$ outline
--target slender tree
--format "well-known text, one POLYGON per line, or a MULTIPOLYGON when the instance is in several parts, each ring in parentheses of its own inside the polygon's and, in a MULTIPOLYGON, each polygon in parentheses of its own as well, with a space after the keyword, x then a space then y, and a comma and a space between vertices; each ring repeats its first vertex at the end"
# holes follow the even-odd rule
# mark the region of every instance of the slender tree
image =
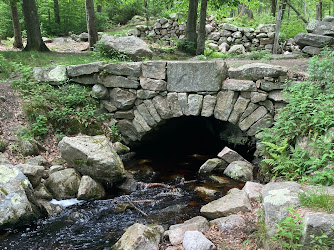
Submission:
POLYGON ((189 4, 187 21, 186 34, 186 39, 190 46, 189 51, 190 52, 194 54, 196 52, 197 40, 196 26, 197 20, 197 16, 198 0, 189 0, 189 4))
POLYGON ((49 50, 45 44, 42 39, 40 28, 39 20, 37 10, 36 4, 35 0, 23 0, 23 9, 25 24, 27 32, 27 44, 25 48, 24 47, 24 51, 37 51, 44 52, 49 51, 49 50))
POLYGON ((98 39, 97 29, 95 12, 94 9, 94 0, 85 0, 86 16, 87 28, 88 32, 89 48, 92 49, 96 43, 98 39))
POLYGON ((201 0, 200 18, 199 23, 199 28, 197 44, 197 48, 196 53, 197 55, 204 54, 205 45, 206 33, 205 27, 206 23, 207 9, 207 0, 201 0))
POLYGON ((10 1, 11 12, 13 27, 14 37, 14 41, 13 46, 17 48, 23 48, 23 44, 22 39, 21 30, 18 13, 17 6, 17 2, 13 0, 14 1, 10 1))
POLYGON ((54 13, 55 23, 59 24, 60 26, 60 15, 59 4, 58 0, 53 0, 54 6, 54 13))

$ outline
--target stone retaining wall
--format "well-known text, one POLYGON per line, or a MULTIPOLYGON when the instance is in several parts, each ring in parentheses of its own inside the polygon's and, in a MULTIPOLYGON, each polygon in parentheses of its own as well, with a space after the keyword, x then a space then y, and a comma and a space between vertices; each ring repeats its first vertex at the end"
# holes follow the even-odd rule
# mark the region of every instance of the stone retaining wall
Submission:
MULTIPOLYGON (((226 23, 222 23, 220 24, 215 22, 209 17, 207 21, 206 30, 207 38, 212 48, 224 53, 230 50, 233 45, 238 45, 240 51, 240 45, 242 45, 244 51, 265 50, 272 52, 275 33, 275 24, 261 24, 256 29, 243 27, 238 27, 234 25, 226 23)), ((172 39, 183 39, 185 36, 186 22, 179 22, 178 17, 175 13, 170 19, 164 18, 157 20, 155 24, 151 26, 141 25, 136 26, 136 29, 131 33, 134 35, 143 38, 147 36, 153 38, 154 42, 162 42, 166 45, 173 45, 172 39)), ((283 47, 285 51, 292 51, 297 49, 291 41, 283 47)), ((235 51, 235 47, 231 52, 235 51)))
POLYGON ((286 102, 282 96, 282 91, 287 75, 287 70, 279 66, 258 63, 246 65, 241 67, 228 69, 224 61, 219 60, 215 61, 154 61, 104 64, 102 61, 83 65, 63 66, 58 66, 48 69, 34 68, 34 78, 40 82, 48 82, 54 84, 59 84, 64 80, 86 85, 91 85, 93 94, 98 98, 105 109, 112 114, 115 122, 126 143, 140 140, 148 132, 165 120, 183 116, 193 116, 214 117, 219 120, 229 122, 238 126, 245 135, 254 136, 260 129, 271 126, 277 113, 276 109, 283 107, 286 102))

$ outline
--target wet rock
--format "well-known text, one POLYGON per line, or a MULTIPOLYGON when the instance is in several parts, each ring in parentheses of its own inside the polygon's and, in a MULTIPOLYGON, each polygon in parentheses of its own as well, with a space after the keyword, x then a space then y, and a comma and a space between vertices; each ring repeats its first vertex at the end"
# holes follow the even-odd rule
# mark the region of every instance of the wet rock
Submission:
POLYGON ((105 184, 111 185, 116 182, 121 181, 125 176, 125 170, 122 162, 112 146, 112 143, 104 136, 78 136, 74 137, 64 137, 59 144, 59 149, 63 158, 65 159, 68 165, 75 168, 83 175, 87 175, 105 184))
POLYGON ((269 183, 264 186, 262 190, 261 194, 263 198, 263 204, 265 216, 265 223, 268 235, 272 236, 276 233, 277 228, 276 224, 287 216, 288 212, 287 208, 291 206, 295 206, 299 205, 298 194, 300 190, 300 185, 295 182, 276 182, 272 183, 269 183))
POLYGON ((137 190, 138 184, 137 182, 131 174, 127 173, 127 175, 124 181, 117 187, 122 193, 129 194, 137 190))
POLYGON ((128 153, 130 150, 130 148, 120 142, 116 142, 114 143, 113 144, 113 148, 115 149, 116 153, 120 155, 123 154, 128 153))
POLYGON ((173 225, 168 228, 170 229, 163 234, 166 236, 168 236, 169 240, 170 241, 172 245, 177 245, 182 243, 184 236, 185 232, 188 231, 197 231, 204 232, 208 230, 209 228, 208 220, 201 216, 198 216, 191 219, 184 222, 185 223, 173 225))
POLYGON ((34 165, 26 164, 18 164, 20 165, 16 165, 16 166, 29 180, 33 187, 37 187, 41 182, 41 180, 44 174, 45 170, 43 166, 34 165))
POLYGON ((119 37, 108 35, 103 35, 101 39, 101 42, 103 42, 106 49, 113 49, 117 51, 125 54, 134 60, 138 60, 138 59, 146 57, 151 58, 152 56, 152 52, 144 41, 139 38, 132 36, 119 37))
POLYGON ((218 157, 228 163, 231 163, 235 161, 247 161, 244 158, 235 151, 227 147, 224 147, 222 151, 218 154, 218 157))
POLYGON ((66 81, 68 79, 67 76, 67 71, 66 66, 60 65, 56 66, 55 66, 45 69, 41 67, 35 67, 33 70, 33 76, 36 81, 48 83, 54 85, 59 85, 66 81))
POLYGON ((81 179, 80 175, 76 170, 72 168, 62 170, 52 173, 46 181, 45 184, 47 188, 57 200, 67 199, 71 198, 75 198, 77 196, 78 190, 80 183, 80 179, 81 179))
POLYGON ((225 175, 228 176, 233 179, 244 182, 251 181, 253 180, 253 165, 247 162, 243 161, 234 161, 228 165, 224 172, 225 175))
POLYGON ((96 73, 98 73, 100 68, 104 63, 105 62, 92 62, 94 63, 81 64, 77 65, 73 65, 67 66, 67 72, 69 77, 76 77, 84 75, 90 75, 96 73))
POLYGON ((46 185, 40 184, 39 186, 35 188, 34 193, 37 199, 52 200, 53 196, 52 195, 49 191, 45 186, 46 185))
POLYGON ((200 186, 201 187, 196 187, 194 190, 194 191, 206 196, 215 196, 215 195, 218 191, 219 190, 211 189, 206 187, 200 186))
POLYGON ((36 219, 40 216, 40 211, 37 205, 37 201, 31 184, 26 176, 17 168, 13 166, 9 165, 0 165, 0 195, 1 199, 0 208, 0 229, 2 229, 16 225, 22 225, 27 224, 36 219))
POLYGON ((218 158, 212 158, 214 159, 209 159, 200 167, 199 172, 200 174, 209 173, 214 172, 212 171, 222 172, 224 171, 228 163, 223 160, 218 158))
POLYGON ((242 190, 246 193, 249 199, 256 200, 261 198, 261 192, 264 185, 262 185, 262 184, 249 181, 247 181, 242 190))
POLYGON ((204 236, 201 232, 197 231, 188 231, 184 233, 183 246, 185 250, 215 250, 216 248, 214 244, 204 236))
POLYGON ((90 177, 85 175, 86 176, 82 176, 78 190, 78 193, 77 198, 80 200, 85 200, 100 199, 104 198, 106 194, 104 189, 102 185, 94 180, 90 177))
POLYGON ((196 61, 187 61, 183 62, 167 62, 167 70, 168 80, 167 87, 168 91, 173 92, 187 92, 210 91, 219 91, 221 87, 221 82, 226 79, 226 75, 227 69, 226 63, 221 61, 202 62, 196 61))
POLYGON ((240 227, 245 226, 245 220, 240 216, 234 214, 225 217, 219 218, 212 220, 208 223, 211 225, 209 226, 214 225, 218 226, 219 230, 223 230, 222 231, 226 230, 230 230, 235 227, 240 227))
POLYGON ((42 206, 49 216, 55 216, 57 215, 63 210, 61 206, 59 205, 53 204, 48 201, 49 200, 39 199, 38 202, 39 205, 42 206))
POLYGON ((203 206, 200 211, 202 215, 210 219, 215 219, 221 217, 226 216, 240 212, 246 212, 251 210, 251 206, 247 196, 244 191, 235 188, 231 189, 227 195, 217 200, 211 202, 203 206))
POLYGON ((306 246, 308 245, 312 247, 314 243, 310 243, 315 239, 313 237, 315 237, 325 235, 327 236, 327 239, 333 239, 334 237, 334 232, 333 228, 334 224, 334 215, 332 214, 320 213, 314 213, 310 212, 305 214, 303 223, 304 227, 302 238, 302 243, 305 247, 306 246), (312 238, 311 235, 313 235, 313 236, 312 238))
POLYGON ((208 178, 211 178, 209 179, 216 183, 223 184, 228 184, 230 182, 227 177, 214 175, 212 175, 208 178))
POLYGON ((163 232, 163 229, 146 226, 138 223, 133 224, 133 225, 126 229, 126 231, 123 235, 116 243, 114 246, 114 249, 126 250, 135 249, 147 249, 158 250, 161 237, 161 229, 163 232))
POLYGON ((125 110, 129 109, 133 107, 136 99, 136 94, 128 90, 119 88, 113 88, 110 92, 111 103, 117 108, 121 110, 125 110))
POLYGON ((233 79, 255 80, 263 79, 265 77, 276 77, 283 76, 287 74, 287 69, 283 67, 279 66, 261 63, 255 63, 251 64, 248 64, 241 66, 237 68, 229 68, 228 73, 229 77, 233 79))

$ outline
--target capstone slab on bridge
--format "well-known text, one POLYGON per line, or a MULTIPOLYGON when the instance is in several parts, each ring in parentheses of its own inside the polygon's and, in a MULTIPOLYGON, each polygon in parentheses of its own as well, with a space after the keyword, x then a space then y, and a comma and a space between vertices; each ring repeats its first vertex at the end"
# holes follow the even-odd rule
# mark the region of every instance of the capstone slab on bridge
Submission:
POLYGON ((220 60, 212 61, 157 61, 118 63, 110 63, 98 62, 80 65, 64 66, 56 66, 48 69, 34 68, 34 76, 37 81, 58 85, 68 80, 79 84, 92 85, 92 93, 100 99, 101 105, 111 113, 115 123, 125 142, 139 141, 145 134, 168 119, 184 116, 193 116, 214 117, 219 120, 229 122, 238 126, 247 136, 253 136, 261 129, 272 126, 277 109, 284 107, 287 102, 281 93, 287 79, 287 69, 277 66, 259 63, 249 64, 236 68, 228 68, 225 62, 220 60))

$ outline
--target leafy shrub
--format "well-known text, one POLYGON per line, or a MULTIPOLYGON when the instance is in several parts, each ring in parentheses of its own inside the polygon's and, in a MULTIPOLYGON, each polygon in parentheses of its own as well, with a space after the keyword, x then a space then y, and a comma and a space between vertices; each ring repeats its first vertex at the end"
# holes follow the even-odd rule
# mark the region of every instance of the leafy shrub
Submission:
POLYGON ((310 208, 315 209, 318 211, 333 212, 334 210, 334 196, 330 196, 328 193, 323 190, 318 190, 320 191, 312 191, 301 193, 298 195, 301 205, 310 208))
POLYGON ((4 79, 9 77, 14 71, 16 67, 15 64, 7 60, 1 55, 0 56, 0 79, 4 79))
POLYGON ((329 140, 325 133, 330 128, 334 126, 334 111, 333 107, 334 99, 334 85, 331 81, 334 75, 333 69, 334 63, 329 57, 332 53, 328 53, 326 57, 321 58, 317 57, 310 62, 309 72, 311 81, 292 83, 290 87, 286 88, 285 93, 289 101, 289 103, 281 112, 273 128, 265 129, 261 136, 262 151, 264 158, 261 165, 263 173, 279 176, 294 180, 310 181, 315 184, 330 185, 334 183, 333 170, 324 168, 328 165, 334 162, 334 145, 333 140, 329 140), (306 136, 309 138, 312 149, 312 153, 298 147, 293 146, 296 142, 297 137, 306 136))

